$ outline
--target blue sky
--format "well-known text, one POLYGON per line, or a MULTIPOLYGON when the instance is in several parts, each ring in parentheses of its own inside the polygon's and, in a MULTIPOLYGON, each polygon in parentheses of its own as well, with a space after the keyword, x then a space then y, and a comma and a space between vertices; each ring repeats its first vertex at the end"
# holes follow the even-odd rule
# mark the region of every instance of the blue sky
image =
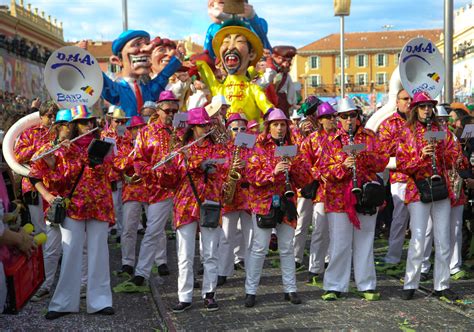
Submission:
MULTIPOLYGON (((250 0, 258 15, 266 19, 269 26, 269 38, 272 45, 287 44, 301 47, 325 36, 339 31, 339 19, 333 16, 333 0, 302 0, 298 1, 268 0, 250 0)), ((207 14, 207 0, 128 0, 129 29, 146 29, 153 37, 157 35, 174 39, 180 39, 190 36, 197 42, 202 44, 210 20, 207 14)), ((383 25, 394 25, 393 30, 443 28, 443 10, 444 0, 392 0, 388 1, 376 0, 352 0, 351 15, 346 18, 346 31, 382 31, 383 25)), ((112 40, 122 31, 121 0, 24 0, 25 4, 30 2, 33 8, 37 7, 41 10, 63 22, 65 41, 75 41, 83 39, 102 40, 112 40)), ((473 2, 474 0, 454 0, 454 9, 473 2)), ((9 5, 11 0, 0 0, 1 4, 9 5)))

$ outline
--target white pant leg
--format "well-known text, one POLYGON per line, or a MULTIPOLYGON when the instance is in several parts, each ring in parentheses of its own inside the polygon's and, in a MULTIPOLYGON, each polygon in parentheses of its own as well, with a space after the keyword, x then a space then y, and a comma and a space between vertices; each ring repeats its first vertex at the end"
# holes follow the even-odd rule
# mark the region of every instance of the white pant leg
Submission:
POLYGON ((240 245, 242 249, 242 258, 244 261, 247 260, 250 249, 251 243, 252 245, 253 230, 252 215, 244 211, 241 211, 240 214, 241 230, 242 238, 241 245, 240 245))
POLYGON ((193 223, 180 226, 176 231, 176 240, 178 264, 178 293, 179 301, 191 303, 193 294, 194 282, 194 278, 193 267, 195 251, 195 243, 197 226, 197 222, 191 222, 193 223))
POLYGON ((464 206, 456 206, 451 208, 451 213, 450 217, 451 225, 451 236, 450 240, 451 244, 450 251, 451 251, 450 266, 450 273, 455 274, 461 270, 462 260, 462 234, 463 212, 464 206))
POLYGON ((28 205, 28 208, 33 226, 34 226, 34 230, 33 234, 37 234, 42 232, 45 233, 47 232, 43 209, 43 202, 42 198, 38 193, 39 199, 39 204, 37 205, 28 205))
POLYGON ((295 250, 293 246, 293 240, 295 236, 295 229, 292 227, 284 223, 280 223, 282 224, 278 224, 276 228, 279 241, 279 248, 280 262, 282 277, 283 288, 285 293, 296 292, 297 290, 296 284, 295 267, 295 258, 294 254, 295 250))
POLYGON ((234 263, 238 263, 239 262, 244 261, 245 255, 242 246, 244 246, 244 241, 242 233, 242 221, 239 219, 237 223, 237 230, 235 236, 234 259, 234 263))
POLYGON ((222 229, 221 229, 218 247, 219 256, 218 265, 218 276, 226 276, 231 277, 234 273, 234 254, 233 250, 235 246, 235 235, 237 231, 237 224, 240 217, 240 211, 235 211, 226 213, 222 217, 222 229))
POLYGON ((124 220, 122 233, 121 238, 122 265, 127 265, 133 267, 135 266, 137 234, 138 225, 140 224, 142 208, 142 203, 137 201, 128 201, 123 204, 123 212, 124 220))
POLYGON ((358 213, 357 215, 360 221, 361 227, 360 229, 354 228, 353 251, 354 278, 359 291, 376 290, 376 276, 373 251, 374 238, 377 214, 371 216, 358 213))
POLYGON ((327 214, 329 226, 330 241, 329 248, 330 261, 324 276, 324 289, 327 290, 343 292, 347 292, 349 288, 350 275, 351 271, 352 251, 352 246, 354 227, 350 222, 346 213, 337 213, 331 212, 327 214))
POLYGON ((329 230, 328 219, 324 209, 324 203, 320 202, 313 205, 313 228, 311 238, 310 252, 309 263, 309 272, 319 274, 324 273, 325 267, 325 258, 328 252, 329 242, 329 230))
POLYGON ((169 214, 165 221, 164 227, 164 231, 160 233, 157 240, 158 244, 158 245, 155 257, 155 263, 158 267, 159 266, 163 264, 167 264, 167 244, 166 225, 168 221, 168 220, 172 220, 173 216, 172 209, 171 209, 169 214))
POLYGON ((85 233, 85 221, 79 221, 66 217, 60 227, 62 239, 63 256, 61 266, 59 280, 48 308, 49 311, 66 312, 79 312, 80 297, 81 275, 82 267, 80 263, 82 261, 85 233))
POLYGON ((294 251, 295 261, 299 263, 303 263, 304 251, 306 245, 306 241, 308 236, 308 228, 312 221, 313 213, 313 204, 311 199, 307 199, 302 197, 297 199, 297 210, 298 216, 294 239, 294 251))
POLYGON ((86 237, 88 256, 88 271, 87 294, 87 313, 93 313, 112 306, 112 295, 110 281, 109 255, 107 239, 108 233, 108 223, 92 219, 85 222, 86 224, 87 239, 86 237))
POLYGON ((398 182, 391 184, 391 191, 393 199, 394 208, 390 230, 388 251, 384 259, 386 263, 394 264, 398 264, 401 259, 406 230, 408 225, 409 215, 407 207, 404 202, 406 189, 406 183, 401 183, 398 182))
POLYGON ((246 294, 250 294, 255 295, 257 291, 261 275, 266 254, 268 253, 270 237, 273 229, 264 229, 257 226, 256 215, 252 213, 253 233, 253 239, 245 266, 246 273, 245 288, 246 294))
POLYGON ((158 247, 158 241, 160 234, 165 232, 165 225, 169 215, 170 210, 172 209, 173 203, 171 199, 168 199, 148 206, 148 215, 147 226, 144 237, 142 241, 137 265, 135 271, 135 275, 141 276, 147 279, 149 278, 158 247))
POLYGON ((122 193, 122 183, 121 181, 117 181, 117 190, 113 192, 112 193, 114 209, 116 222, 115 227, 116 225, 117 235, 121 236, 123 228, 123 224, 122 193))
POLYGON ((205 227, 201 227, 200 230, 203 242, 203 262, 204 270, 203 281, 201 291, 203 299, 207 293, 215 292, 216 288, 218 271, 218 251, 219 239, 221 235, 222 231, 220 227, 214 228, 205 227))
POLYGON ((83 287, 87 286, 88 276, 88 257, 87 238, 87 226, 86 229, 83 248, 82 262, 81 281, 81 287, 83 287))
POLYGON ((422 261, 425 246, 426 232, 428 221, 430 214, 432 203, 413 202, 407 205, 410 215, 410 223, 411 237, 408 251, 406 269, 404 283, 404 289, 417 289, 419 285, 422 261))
POLYGON ((426 230, 424 247, 423 252, 423 258, 421 268, 421 273, 427 273, 430 271, 431 267, 431 263, 430 259, 433 247, 433 224, 431 214, 430 215, 428 221, 426 230))
POLYGON ((434 202, 432 207, 431 214, 433 222, 434 245, 435 249, 435 259, 433 275, 433 280, 434 290, 439 291, 449 288, 450 274, 449 266, 451 255, 450 247, 451 227, 450 215, 451 211, 451 207, 449 198, 440 201, 434 202))
POLYGON ((45 280, 41 288, 52 291, 52 286, 62 251, 61 240, 61 232, 59 226, 46 225, 46 230, 47 240, 43 248, 45 276, 45 280))

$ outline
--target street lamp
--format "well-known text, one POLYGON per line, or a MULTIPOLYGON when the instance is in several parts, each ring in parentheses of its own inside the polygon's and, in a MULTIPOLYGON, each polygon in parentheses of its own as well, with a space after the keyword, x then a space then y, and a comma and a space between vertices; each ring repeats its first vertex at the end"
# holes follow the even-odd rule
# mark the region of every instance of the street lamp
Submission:
POLYGON ((344 48, 344 16, 350 16, 350 8, 351 0, 334 0, 334 8, 335 16, 340 16, 340 53, 341 75, 341 98, 344 98, 345 92, 345 88, 344 71, 345 67, 344 48))
POLYGON ((128 29, 128 15, 127 4, 127 0, 122 0, 122 15, 123 27, 123 31, 129 30, 128 29))

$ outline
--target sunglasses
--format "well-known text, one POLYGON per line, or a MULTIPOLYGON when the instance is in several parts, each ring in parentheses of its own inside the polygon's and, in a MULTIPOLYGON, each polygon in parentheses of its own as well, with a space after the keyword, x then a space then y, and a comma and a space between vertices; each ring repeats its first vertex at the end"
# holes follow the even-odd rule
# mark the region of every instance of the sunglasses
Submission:
POLYGON ((358 114, 354 112, 350 113, 346 113, 340 114, 338 116, 342 119, 346 120, 346 119, 350 118, 352 119, 357 118, 358 114))
POLYGON ((234 132, 243 132, 247 130, 248 129, 244 126, 245 127, 231 127, 231 130, 234 132))
POLYGON ((124 120, 120 119, 114 119, 113 121, 118 124, 126 124, 127 120, 123 119, 124 120))
POLYGON ((320 119, 324 119, 329 120, 336 118, 338 116, 335 114, 331 114, 329 115, 324 115, 320 116, 320 119))
POLYGON ((173 114, 178 112, 178 109, 171 108, 167 109, 166 109, 161 108, 159 109, 167 114, 173 113, 173 114))
POLYGON ((401 98, 398 98, 399 100, 408 101, 412 99, 411 97, 405 97, 401 98))

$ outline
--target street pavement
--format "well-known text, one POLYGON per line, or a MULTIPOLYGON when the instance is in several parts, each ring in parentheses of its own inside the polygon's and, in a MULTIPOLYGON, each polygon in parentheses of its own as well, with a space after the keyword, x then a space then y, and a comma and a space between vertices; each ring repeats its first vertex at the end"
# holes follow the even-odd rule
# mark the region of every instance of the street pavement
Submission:
MULTIPOLYGON (((114 294, 114 307, 117 313, 113 316, 90 315, 85 313, 85 301, 81 299, 81 313, 69 315, 54 321, 46 321, 43 316, 46 312, 48 300, 38 303, 28 303, 19 315, 0 315, 0 331, 176 331, 266 330, 273 331, 312 330, 406 331, 430 331, 435 330, 474 331, 474 279, 452 282, 452 289, 465 297, 462 304, 447 304, 430 295, 431 283, 426 283, 411 302, 400 300, 402 285, 398 276, 390 276, 384 273, 378 273, 378 289, 383 297, 378 302, 368 302, 364 300, 353 291, 348 293, 340 300, 333 302, 321 301, 323 290, 316 286, 306 285, 307 271, 297 272, 298 291, 303 301, 302 305, 292 305, 284 300, 277 254, 267 256, 257 297, 257 302, 255 308, 245 308, 243 304, 245 293, 244 286, 245 272, 240 270, 216 291, 220 310, 213 312, 207 312, 200 296, 200 289, 195 289, 192 308, 180 314, 172 314, 171 307, 177 303, 177 279, 178 275, 175 246, 175 240, 169 240, 168 245, 170 276, 160 277, 154 274, 150 281, 151 293, 131 294, 114 294)), ((114 244, 110 244, 111 270, 118 270, 120 266, 120 249, 114 244)), ((381 258, 386 241, 377 241, 377 253, 381 258)), ((112 287, 123 280, 112 275, 112 287)), ((196 271, 200 260, 196 256, 195 265, 196 271)), ((201 282, 203 276, 197 276, 201 282)))

